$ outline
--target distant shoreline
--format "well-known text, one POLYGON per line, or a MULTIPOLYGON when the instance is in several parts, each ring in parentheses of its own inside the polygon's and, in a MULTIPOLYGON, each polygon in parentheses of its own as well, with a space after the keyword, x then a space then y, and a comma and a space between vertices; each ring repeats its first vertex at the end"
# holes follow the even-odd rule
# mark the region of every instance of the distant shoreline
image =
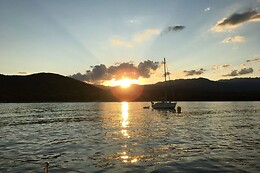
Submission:
POLYGON ((0 103, 46 103, 87 102, 120 102, 124 101, 133 102, 147 102, 161 100, 166 96, 164 94, 167 89, 168 94, 166 99, 176 101, 183 101, 196 102, 200 101, 211 102, 242 101, 260 101, 260 78, 237 78, 228 80, 212 81, 204 78, 192 79, 181 79, 169 81, 167 83, 161 82, 155 84, 145 85, 133 85, 127 89, 123 89, 119 87, 99 87, 92 85, 67 77, 56 74, 48 73, 41 73, 25 76, 10 76, 0 75, 0 103))
MULTIPOLYGON (((141 103, 148 103, 151 101, 73 101, 75 102, 71 101, 50 101, 46 102, 0 102, 0 104, 15 104, 32 103, 36 103, 34 104, 41 103, 122 103, 120 102, 136 103, 140 102, 141 103)), ((194 101, 172 101, 174 102, 178 102, 176 103, 181 102, 260 102, 260 100, 232 100, 216 101, 218 100, 212 101, 213 100, 209 101, 203 100, 204 101, 200 100, 198 101, 192 100, 194 101)))

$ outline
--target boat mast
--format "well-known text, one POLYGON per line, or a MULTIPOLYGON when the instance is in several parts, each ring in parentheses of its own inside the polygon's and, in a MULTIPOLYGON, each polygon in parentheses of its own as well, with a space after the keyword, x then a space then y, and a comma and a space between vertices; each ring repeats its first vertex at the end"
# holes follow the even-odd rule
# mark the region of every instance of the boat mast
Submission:
POLYGON ((166 67, 166 59, 164 57, 164 63, 163 61, 164 67, 164 73, 165 83, 166 81, 166 74, 167 76, 166 67))
POLYGON ((165 98, 167 102, 168 99, 167 86, 166 80, 167 78, 166 63, 166 59, 164 57, 164 63, 163 61, 164 67, 164 73, 165 83, 164 81, 165 85, 164 83, 165 89, 165 98))

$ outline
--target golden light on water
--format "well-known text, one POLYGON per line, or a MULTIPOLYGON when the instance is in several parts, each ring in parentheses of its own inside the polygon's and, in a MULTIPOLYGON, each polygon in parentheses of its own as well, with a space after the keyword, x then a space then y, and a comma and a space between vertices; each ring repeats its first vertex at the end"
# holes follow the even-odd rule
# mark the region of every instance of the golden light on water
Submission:
POLYGON ((129 134, 128 134, 126 129, 124 128, 127 128, 129 124, 128 117, 128 102, 123 102, 121 103, 122 105, 122 120, 123 118, 122 123, 123 130, 122 128, 121 132, 122 133, 124 137, 129 138, 130 138, 129 134))
POLYGON ((122 123, 122 127, 126 128, 126 126, 127 128, 129 123, 128 118, 128 102, 124 102, 120 103, 122 104, 122 116, 123 120, 122 123))
POLYGON ((122 130, 121 133, 122 133, 124 137, 130 138, 129 133, 128 135, 127 130, 122 130))
POLYGON ((123 152, 121 157, 122 161, 122 162, 127 163, 129 158, 130 157, 128 157, 126 152, 123 152))
POLYGON ((128 121, 123 121, 122 124, 123 127, 127 127, 129 123, 128 121))
POLYGON ((134 159, 133 160, 132 158, 131 163, 134 163, 138 161, 136 158, 134 159))
MULTIPOLYGON (((128 102, 121 102, 122 121, 122 128, 121 132, 124 138, 130 138, 130 134, 129 136, 127 129, 129 126, 129 119, 128 121, 129 113, 128 114, 129 109, 128 102)), ((129 156, 127 152, 123 151, 125 152, 122 152, 120 157, 122 162, 125 163, 134 163, 138 161, 138 159, 133 157, 129 156)), ((126 144, 121 147, 126 148, 127 148, 127 145, 126 144)), ((127 140, 126 141, 127 143, 127 140)))
POLYGON ((129 155, 125 152, 122 152, 121 155, 123 156, 119 157, 123 160, 120 160, 124 163, 134 163, 138 162, 138 158, 127 156, 129 155))
POLYGON ((125 160, 129 158, 126 154, 125 156, 121 156, 121 158, 125 160))

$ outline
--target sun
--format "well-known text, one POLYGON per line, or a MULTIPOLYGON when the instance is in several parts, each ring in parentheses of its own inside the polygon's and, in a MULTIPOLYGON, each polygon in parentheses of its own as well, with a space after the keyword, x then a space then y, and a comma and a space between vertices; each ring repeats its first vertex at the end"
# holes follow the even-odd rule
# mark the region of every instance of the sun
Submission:
POLYGON ((127 78, 122 78, 124 79, 113 81, 116 83, 113 85, 118 86, 120 86, 122 88, 129 88, 132 84, 136 84, 138 82, 135 80, 127 78))
POLYGON ((120 79, 116 79, 114 78, 108 81, 106 81, 102 84, 104 85, 107 86, 114 86, 112 87, 118 86, 124 89, 130 88, 132 84, 135 84, 140 85, 140 79, 133 79, 125 77, 124 77, 120 79))

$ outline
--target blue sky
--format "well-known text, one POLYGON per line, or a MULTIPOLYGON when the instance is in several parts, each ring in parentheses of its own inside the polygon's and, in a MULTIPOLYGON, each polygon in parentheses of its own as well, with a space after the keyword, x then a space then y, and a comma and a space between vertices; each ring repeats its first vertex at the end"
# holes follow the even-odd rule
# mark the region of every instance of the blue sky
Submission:
MULTIPOLYGON (((44 1, 36 0, 0 0, 0 73, 10 75, 44 72, 58 73, 67 76, 81 73, 82 78, 92 75, 92 82, 95 82, 93 66, 98 70, 100 64, 104 64, 106 68, 98 80, 103 81, 107 79, 109 66, 119 67, 121 63, 133 64, 136 69, 141 62, 160 62, 165 57, 172 79, 205 77, 214 80, 238 77, 260 77, 260 70, 260 0, 163 0, 138 0, 134 1, 118 0, 96 1, 80 0, 73 1, 69 0, 44 1)), ((146 66, 146 70, 149 75, 136 77, 144 78, 146 83, 153 83, 161 80, 162 69, 160 67, 152 69, 146 66)))

